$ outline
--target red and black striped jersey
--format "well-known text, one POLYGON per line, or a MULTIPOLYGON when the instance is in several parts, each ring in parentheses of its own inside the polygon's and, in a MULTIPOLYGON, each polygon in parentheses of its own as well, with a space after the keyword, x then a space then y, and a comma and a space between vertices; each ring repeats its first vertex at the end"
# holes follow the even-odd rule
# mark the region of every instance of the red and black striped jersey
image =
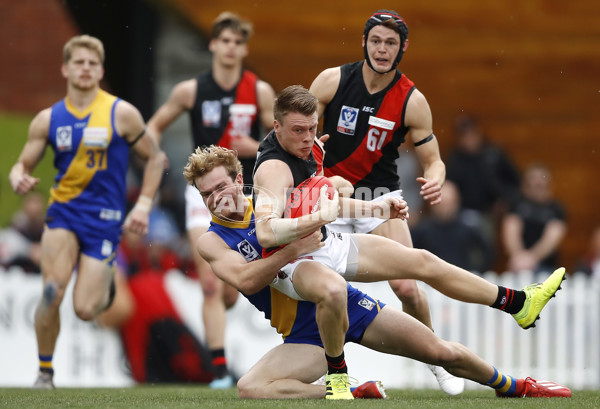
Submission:
POLYGON ((348 180, 357 188, 375 189, 381 186, 393 190, 399 189, 399 179, 395 161, 399 157, 398 148, 405 140, 408 129, 404 122, 405 112, 408 99, 415 88, 414 83, 398 70, 389 86, 373 95, 367 91, 362 74, 363 61, 341 65, 341 76, 337 91, 333 98, 324 111, 323 134, 329 134, 330 138, 325 143, 325 176, 340 175, 348 180))
MULTIPOLYGON (((214 144, 227 148, 231 148, 231 139, 241 134, 246 134, 258 141, 261 139, 259 108, 257 94, 257 76, 250 71, 244 70, 240 80, 234 88, 228 91, 223 90, 215 81, 211 70, 197 76, 197 87, 195 103, 190 113, 194 147, 214 144)), ((255 158, 240 158, 244 171, 244 184, 252 184, 252 171, 254 167, 255 158)))

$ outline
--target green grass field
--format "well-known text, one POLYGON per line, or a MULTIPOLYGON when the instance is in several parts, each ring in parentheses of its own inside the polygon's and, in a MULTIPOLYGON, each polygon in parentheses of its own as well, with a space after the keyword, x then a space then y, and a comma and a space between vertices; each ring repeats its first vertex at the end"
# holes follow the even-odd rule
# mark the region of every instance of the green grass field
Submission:
POLYGON ((188 408, 265 409, 305 409, 326 407, 337 408, 347 408, 384 409, 388 408, 451 409, 491 408, 495 409, 512 408, 600 408, 600 391, 575 391, 571 399, 500 399, 495 397, 492 391, 468 391, 456 397, 449 397, 439 390, 388 390, 389 399, 383 400, 362 400, 335 402, 320 400, 248 400, 238 399, 236 389, 218 391, 196 386, 139 386, 125 389, 59 389, 52 391, 36 391, 28 389, 0 389, 0 408, 41 408, 45 409, 58 408, 88 408, 92 409, 133 408, 188 408))

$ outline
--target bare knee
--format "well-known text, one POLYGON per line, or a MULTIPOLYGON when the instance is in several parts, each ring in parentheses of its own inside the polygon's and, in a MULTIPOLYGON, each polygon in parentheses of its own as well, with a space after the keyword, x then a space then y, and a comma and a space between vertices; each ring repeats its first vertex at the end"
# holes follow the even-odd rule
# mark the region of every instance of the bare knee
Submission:
POLYGON ((237 290, 233 289, 235 291, 232 291, 228 290, 224 291, 223 300, 224 300, 225 308, 228 309, 234 306, 238 298, 239 294, 237 290))
POLYGON ((98 301, 91 300, 79 301, 74 300, 74 311, 77 317, 84 321, 91 321, 95 319, 100 313, 106 305, 107 301, 103 299, 98 301))
POLYGON ((416 304, 421 292, 415 280, 393 280, 389 282, 389 284, 393 291, 397 296, 403 303, 416 304))
POLYGON ((259 398, 258 393, 262 390, 257 383, 253 381, 252 377, 247 374, 240 378, 237 384, 239 398, 248 399, 255 399, 259 398))
POLYGON ((320 288, 321 299, 321 303, 323 303, 334 306, 344 306, 347 302, 347 283, 341 276, 337 275, 335 276, 331 276, 330 279, 326 280, 319 284, 320 288))
POLYGON ((462 361, 465 357, 465 353, 466 347, 459 343, 446 341, 442 341, 436 348, 434 352, 434 356, 435 364, 440 366, 447 367, 451 367, 455 366, 462 361))
POLYGON ((61 303, 64 296, 65 290, 66 285, 53 281, 47 281, 44 285, 41 302, 44 307, 54 307, 58 308, 61 303))
POLYGON ((201 279, 201 286, 203 294, 205 299, 222 298, 223 288, 223 283, 212 273, 208 274, 204 273, 201 279))

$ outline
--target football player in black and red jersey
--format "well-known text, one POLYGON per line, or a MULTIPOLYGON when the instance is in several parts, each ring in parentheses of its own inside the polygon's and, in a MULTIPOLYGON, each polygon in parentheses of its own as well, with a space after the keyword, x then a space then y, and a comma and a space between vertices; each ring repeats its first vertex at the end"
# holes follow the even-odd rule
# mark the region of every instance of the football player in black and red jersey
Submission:
MULTIPOLYGON (((424 173, 416 179, 421 185, 420 195, 432 206, 441 201, 441 187, 445 179, 445 166, 440 155, 438 143, 433 133, 431 111, 426 99, 409 78, 397 68, 409 44, 407 24, 399 14, 392 10, 378 10, 367 19, 363 34, 364 60, 324 70, 313 81, 310 90, 319 100, 319 116, 323 118, 323 134, 328 134, 329 138, 325 143, 325 154, 324 164, 326 176, 339 175, 351 182, 355 190, 354 197, 370 201, 384 194, 401 196, 400 185, 396 162, 399 156, 398 148, 407 138, 411 140, 424 173)), ((376 219, 339 218, 329 226, 333 230, 350 233, 373 233, 392 239, 412 248, 412 242, 407 222, 399 219, 382 220, 376 219)), ((433 329, 427 297, 414 280, 391 280, 389 284, 403 304, 403 310, 416 318, 427 326, 433 329)), ((451 395, 460 394, 464 388, 464 381, 453 377, 440 367, 429 366, 444 391, 451 395)))

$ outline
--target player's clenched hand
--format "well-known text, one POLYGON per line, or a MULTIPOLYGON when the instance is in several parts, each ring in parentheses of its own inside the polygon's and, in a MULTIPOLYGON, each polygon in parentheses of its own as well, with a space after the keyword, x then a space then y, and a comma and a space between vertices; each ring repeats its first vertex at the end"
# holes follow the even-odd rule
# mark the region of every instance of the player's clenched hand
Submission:
POLYGON ((135 205, 128 215, 124 223, 123 228, 128 231, 138 234, 144 235, 148 232, 149 216, 149 211, 142 209, 135 205))
POLYGON ((330 222, 335 221, 338 215, 339 211, 339 195, 336 189, 334 192, 333 199, 329 199, 328 194, 328 186, 323 186, 320 188, 319 207, 319 211, 317 212, 319 219, 323 221, 330 222))
POLYGON ((39 178, 35 178, 27 174, 23 174, 17 178, 11 178, 10 181, 13 191, 19 195, 23 195, 33 189, 37 184, 40 180, 39 178))
POLYGON ((434 205, 439 203, 442 201, 441 192, 441 185, 437 181, 433 180, 428 180, 422 177, 415 178, 421 185, 420 195, 422 196, 423 200, 429 202, 430 205, 434 205))
POLYGON ((310 253, 319 249, 324 246, 323 237, 320 229, 301 239, 295 241, 289 244, 286 248, 290 251, 294 251, 295 253, 294 257, 296 258, 304 254, 310 253))
POLYGON ((409 217, 409 208, 406 201, 398 197, 386 197, 381 200, 372 203, 380 209, 375 209, 374 217, 388 219, 398 218, 406 221, 409 217))
POLYGON ((352 184, 346 179, 336 175, 329 178, 339 193, 339 197, 351 197, 354 192, 354 188, 352 184))

